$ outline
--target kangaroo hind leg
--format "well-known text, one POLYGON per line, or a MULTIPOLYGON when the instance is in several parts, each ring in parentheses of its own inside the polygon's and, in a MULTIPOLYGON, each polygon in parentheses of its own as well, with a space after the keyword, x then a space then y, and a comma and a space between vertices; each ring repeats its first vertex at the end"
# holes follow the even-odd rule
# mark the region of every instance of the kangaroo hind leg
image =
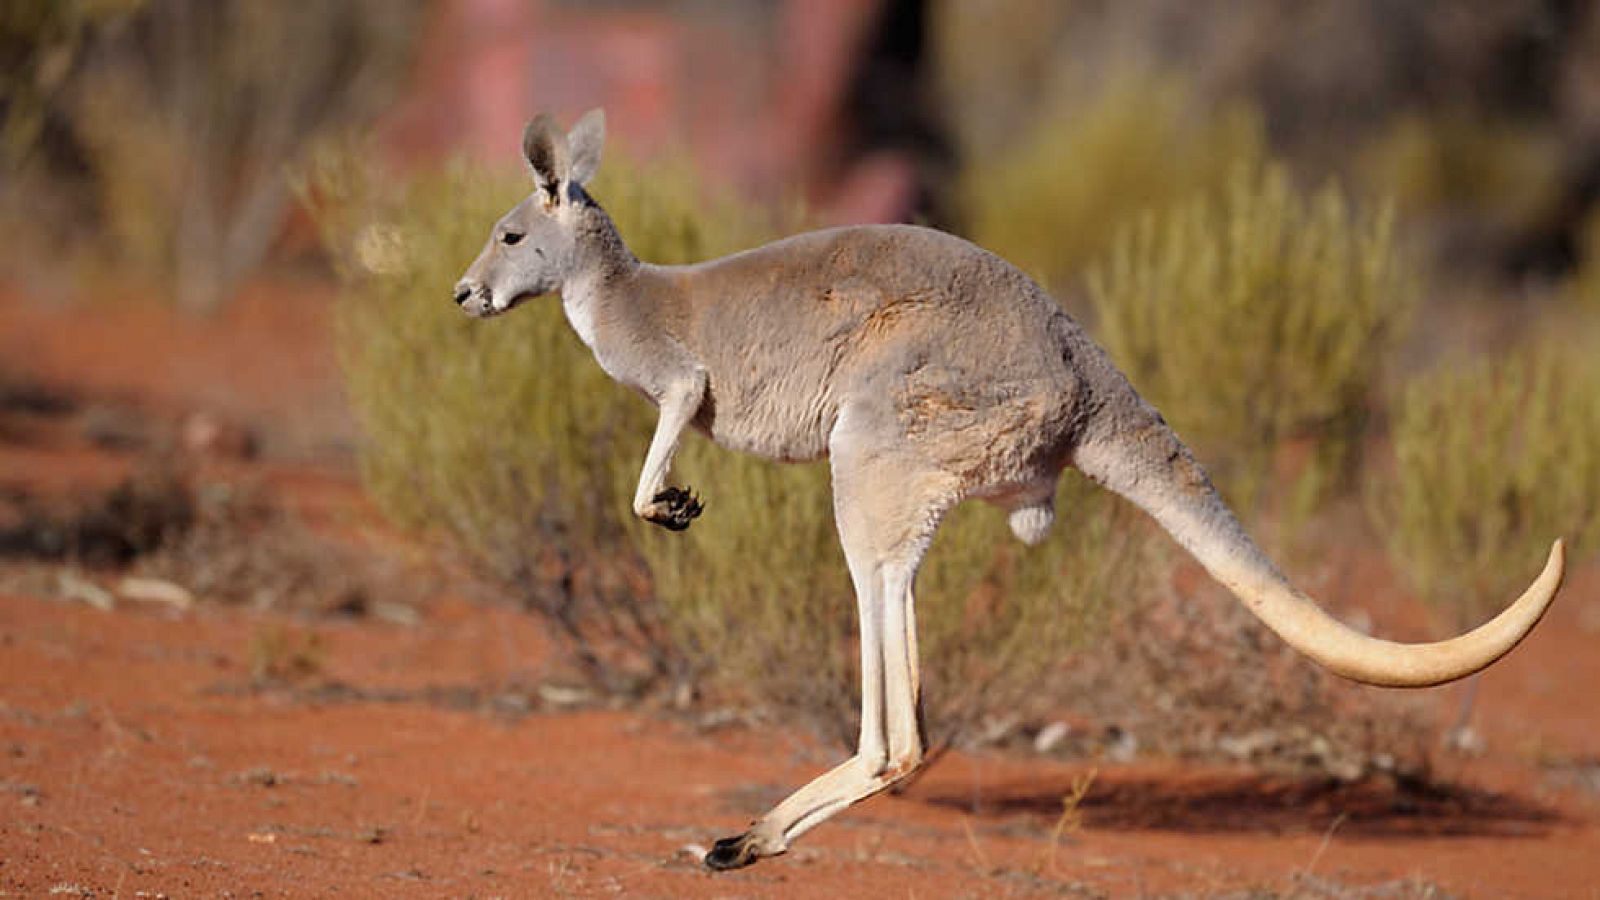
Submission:
POLYGON ((861 729, 855 755, 794 792, 740 835, 718 841, 704 861, 713 869, 737 868, 785 851, 792 840, 853 804, 887 788, 916 770, 923 758, 912 583, 935 528, 954 495, 948 481, 938 476, 908 477, 905 469, 879 456, 869 463, 846 448, 834 447, 833 464, 837 524, 857 596, 860 625, 861 683, 861 729))

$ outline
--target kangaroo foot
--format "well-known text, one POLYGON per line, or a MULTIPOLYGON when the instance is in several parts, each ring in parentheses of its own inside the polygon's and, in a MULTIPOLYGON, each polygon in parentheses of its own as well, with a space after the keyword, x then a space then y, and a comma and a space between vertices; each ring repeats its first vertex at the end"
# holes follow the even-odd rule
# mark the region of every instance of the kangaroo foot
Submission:
POLYGON ((769 852, 762 852, 759 841, 751 831, 743 834, 718 840, 704 858, 705 865, 712 870, 721 871, 736 869, 750 865, 762 858, 776 854, 769 852))
POLYGON ((673 531, 681 531, 687 529, 692 521, 702 513, 703 505, 699 498, 686 488, 668 487, 655 495, 650 506, 643 515, 643 519, 673 531))

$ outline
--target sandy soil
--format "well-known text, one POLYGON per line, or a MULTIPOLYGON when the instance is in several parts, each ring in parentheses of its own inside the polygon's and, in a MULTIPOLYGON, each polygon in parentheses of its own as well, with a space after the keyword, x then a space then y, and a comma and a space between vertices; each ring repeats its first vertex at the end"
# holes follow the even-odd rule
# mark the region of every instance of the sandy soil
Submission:
MULTIPOLYGON (((1595 655, 1596 578, 1582 572, 1550 620, 1485 683, 1480 717, 1490 752, 1477 759, 1443 758, 1440 787, 1413 790, 1374 784, 1347 787, 1157 760, 1100 768, 1075 822, 1059 832, 1062 799, 1091 767, 1013 755, 951 756, 904 795, 876 798, 809 836, 787 856, 740 872, 710 875, 695 855, 832 760, 832 751, 796 731, 700 727, 688 718, 644 711, 566 708, 537 692, 548 649, 532 619, 444 593, 423 603, 420 623, 296 617, 201 602, 190 608, 123 602, 110 612, 38 594, 0 593, 0 893, 10 896, 641 896, 646 897, 1339 896, 1600 897, 1600 656, 1595 655), (265 687, 252 677, 252 652, 264 634, 314 635, 320 648, 315 672, 265 687)), ((0 370, 67 391, 81 412, 97 405, 171 423, 199 413, 263 434, 261 459, 213 461, 215 470, 257 478, 316 521, 370 521, 347 455, 352 433, 339 400, 323 295, 281 285, 261 287, 221 317, 177 323, 162 308, 134 302, 55 307, 0 295, 0 370)), ((61 428, 0 429, 0 488, 46 495, 110 483, 129 467, 131 454, 61 428)))

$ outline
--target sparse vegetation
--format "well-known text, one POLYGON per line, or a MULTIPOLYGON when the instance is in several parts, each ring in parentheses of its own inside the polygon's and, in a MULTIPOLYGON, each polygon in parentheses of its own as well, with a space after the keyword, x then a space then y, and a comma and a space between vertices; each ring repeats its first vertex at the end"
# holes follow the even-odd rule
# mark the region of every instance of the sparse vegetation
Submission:
MULTIPOLYGON (((252 679, 256 684, 288 683, 307 679, 321 672, 326 661, 327 648, 320 634, 311 629, 299 630, 279 624, 272 624, 257 630, 250 637, 245 651, 252 679)), ((260 783, 270 786, 282 780, 273 775, 270 779, 255 779, 260 783)))
POLYGON ((378 616, 393 621, 410 621, 423 587, 412 572, 366 555, 343 541, 326 539, 312 532, 298 517, 271 501, 258 489, 199 479, 180 457, 161 455, 142 460, 129 475, 105 489, 43 500, 24 493, 0 497, 0 561, 9 561, 7 580, 28 579, 31 563, 70 567, 54 592, 92 597, 106 607, 131 584, 143 583, 146 594, 183 606, 190 598, 300 613, 378 616), (109 591, 98 583, 118 574, 131 574, 109 591))
POLYGON ((1080 806, 1091 788, 1098 773, 1095 768, 1074 779, 1070 789, 1061 797, 1062 813, 1051 829, 1047 849, 1035 866, 1037 874, 1056 874, 1056 858, 1062 836, 1073 837, 1083 829, 1083 813, 1080 806))
POLYGON ((9 62, 0 75, 0 157, 10 165, 44 162, 33 158, 47 147, 46 132, 60 123, 50 121, 59 110, 59 97, 68 84, 73 69, 96 30, 137 10, 145 0, 108 0, 104 2, 84 2, 80 0, 15 0, 0 10, 0 52, 9 62))
POLYGON ((1410 215, 1472 222, 1476 228, 1494 231, 1496 236, 1525 233, 1528 228, 1542 224, 1560 201, 1563 150, 1558 135, 1507 121, 1488 121, 1459 113, 1437 116, 1410 114, 1396 116, 1386 129, 1370 140, 1358 156, 1355 164, 1369 189, 1381 196, 1390 196, 1410 215))
POLYGON ((1409 318, 1416 282, 1395 244, 1392 214, 1356 210, 1339 190, 1329 187, 1308 198, 1279 166, 1237 168, 1226 189, 1161 215, 1149 215, 1120 235, 1113 253, 1090 275, 1091 295, 1103 344, 1141 392, 1164 413, 1207 463, 1222 490, 1247 515, 1267 500, 1274 473, 1290 445, 1303 441, 1311 458, 1292 475, 1284 513, 1303 514, 1349 471, 1360 448, 1378 378, 1409 318))
POLYGON ((1058 746, 1065 755, 1123 761, 1142 755, 1246 765, 1297 776, 1330 777, 1350 783, 1368 777, 1427 778, 1435 727, 1423 697, 1352 685, 1313 664, 1275 637, 1237 601, 1208 584, 1192 589, 1172 588, 1145 593, 1121 610, 1101 639, 1077 658, 1062 689, 1076 713, 1087 718, 1092 727, 1074 729, 1058 746))
POLYGON ((1386 530, 1392 559, 1439 614, 1443 626, 1452 631, 1476 625, 1514 596, 1535 572, 1555 537, 1566 537, 1573 560, 1592 554, 1600 539, 1600 369, 1588 347, 1567 345, 1550 336, 1518 348, 1503 359, 1447 362, 1409 382, 1400 398, 1393 425, 1395 476, 1374 491, 1372 506, 1386 530))
MULTIPOLYGON (((10 155, 30 164, 42 181, 35 192, 53 201, 77 192, 77 209, 62 213, 69 221, 45 223, 61 229, 93 230, 100 236, 95 255, 172 284, 178 303, 191 310, 209 310, 227 299, 239 279, 263 262, 288 213, 287 169, 317 137, 367 122, 387 100, 410 55, 422 3, 379 0, 308 6, 225 0, 117 0, 23 5, 0 20, 0 42, 16 31, 43 41, 38 59, 27 59, 20 76, 0 81, 0 108, 12 107, 2 123, 10 155)), ((23 197, 13 197, 12 216, 36 218, 23 197)))
POLYGON ((136 561, 135 572, 174 583, 204 600, 248 606, 255 609, 342 616, 368 616, 400 624, 415 621, 415 607, 429 588, 429 578, 419 576, 418 567, 379 556, 345 538, 322 535, 256 487, 207 482, 187 489, 193 518, 185 528, 136 561))
POLYGON ((0 555, 62 561, 94 567, 123 566, 184 536, 197 520, 194 497, 189 485, 168 461, 154 458, 139 465, 132 473, 106 490, 46 503, 23 493, 12 499, 16 510, 5 528, 0 529, 0 555))

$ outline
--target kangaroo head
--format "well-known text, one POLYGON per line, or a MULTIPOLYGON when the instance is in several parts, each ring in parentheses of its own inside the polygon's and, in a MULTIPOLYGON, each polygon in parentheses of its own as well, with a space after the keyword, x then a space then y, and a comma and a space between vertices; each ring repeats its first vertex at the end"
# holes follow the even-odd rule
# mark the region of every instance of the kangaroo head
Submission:
POLYGON ((525 299, 554 291, 578 270, 583 261, 578 238, 589 201, 581 188, 591 178, 599 164, 605 131, 603 111, 596 109, 584 115, 567 134, 562 132, 549 114, 541 114, 526 126, 522 147, 536 185, 532 193, 497 222, 485 247, 455 287, 454 301, 472 317, 486 317, 503 313, 525 299))

